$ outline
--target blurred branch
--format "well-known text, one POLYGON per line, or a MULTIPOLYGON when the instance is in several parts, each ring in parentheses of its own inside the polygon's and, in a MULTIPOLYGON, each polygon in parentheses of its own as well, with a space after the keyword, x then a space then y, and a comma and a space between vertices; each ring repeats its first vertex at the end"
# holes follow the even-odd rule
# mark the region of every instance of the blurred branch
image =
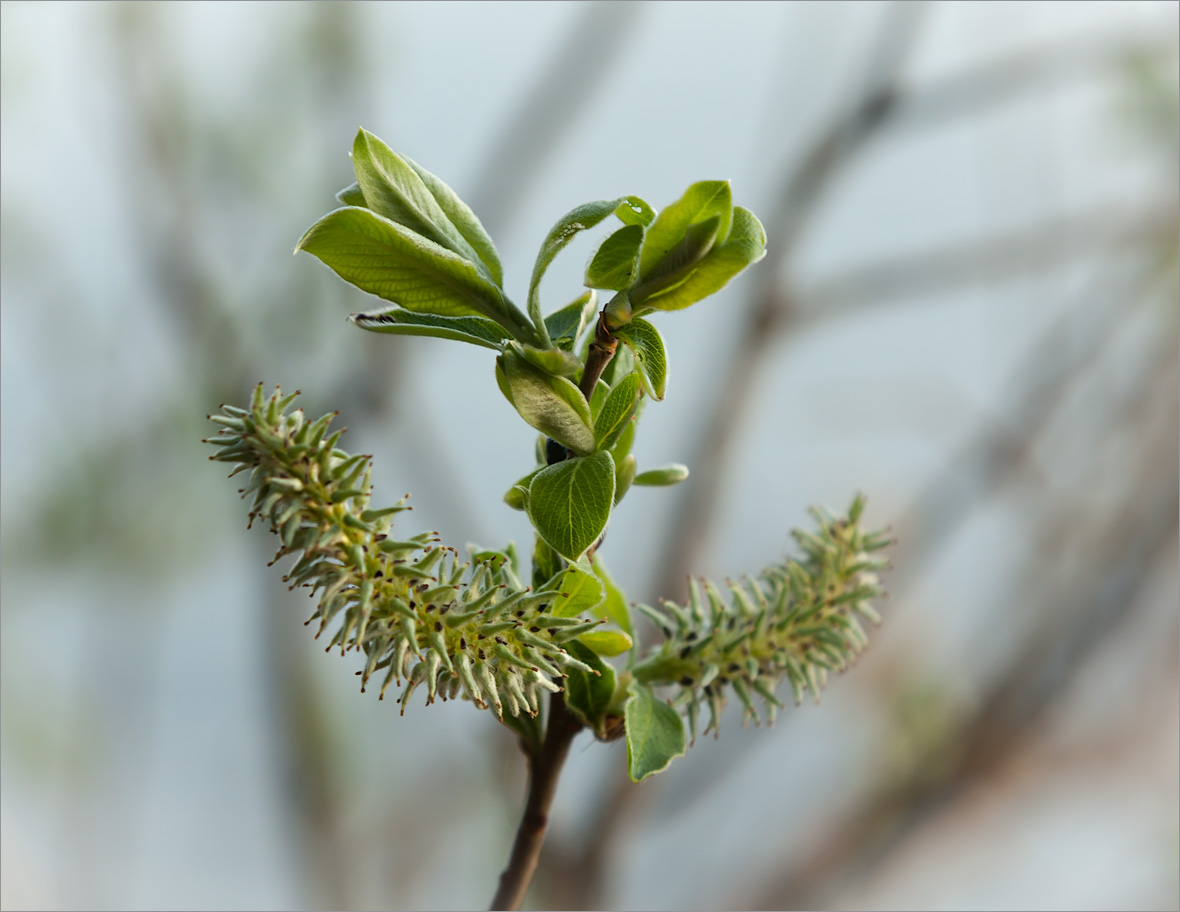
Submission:
POLYGON ((1176 222, 1176 205, 1118 210, 1103 208, 1050 220, 1036 226, 1018 229, 1007 235, 950 244, 931 250, 886 259, 850 270, 842 275, 817 281, 799 290, 802 315, 809 322, 846 316, 890 300, 907 299, 968 286, 973 282, 1001 280, 1036 272, 1050 267, 1158 242, 1176 222))
MULTIPOLYGON (((957 798, 974 781, 992 774, 1033 734, 1047 707, 1067 690, 1089 658, 1145 605, 1143 596, 1159 560, 1173 556, 1180 498, 1175 471, 1177 422, 1152 423, 1153 406, 1124 432, 1139 441, 1155 427, 1138 463, 1127 476, 1138 481, 1139 496, 1124 500, 1094 527, 1079 523, 1068 505, 1044 525, 1041 537, 1063 551, 1072 538, 1084 547, 1084 569, 1064 581, 1046 579, 1046 551, 1034 544, 1022 589, 1030 603, 1039 591, 1049 597, 1047 606, 1036 612, 1037 624, 994 679, 978 709, 924 755, 914 758, 908 778, 878 793, 805 856, 737 903, 743 908, 789 908, 822 906, 826 891, 872 869, 894 845, 957 798)), ((1169 390, 1168 412, 1174 419, 1177 405, 1174 388, 1176 349, 1148 375, 1138 397, 1141 402, 1163 387, 1169 390)), ((1108 433, 1107 425, 1101 422, 1097 434, 1108 433)))
MULTIPOLYGON (((1009 56, 918 87, 901 88, 902 50, 911 46, 916 14, 904 6, 881 31, 879 51, 858 100, 811 145, 798 164, 788 169, 779 194, 779 208, 769 224, 770 253, 759 269, 744 323, 724 368, 708 415, 702 423, 692 455, 693 483, 684 487, 671 517, 656 592, 664 598, 682 595, 683 582, 704 549, 723 500, 725 476, 754 385, 777 340, 802 322, 804 294, 791 270, 802 237, 819 204, 867 144, 894 127, 934 126, 1020 97, 1047 84, 1092 74, 1132 55, 1174 53, 1175 41, 1151 43, 1104 39, 1090 44, 1072 43, 1009 56)), ((975 277, 974 269, 1029 267, 1069 254, 1065 243, 1097 243, 1104 230, 1091 224, 1081 237, 1039 239, 1028 249, 1017 247, 1029 237, 1008 237, 976 243, 971 251, 961 249, 945 263, 899 261, 851 275, 835 284, 811 289, 818 301, 835 299, 833 313, 856 306, 876 293, 870 281, 892 281, 894 295, 907 288, 936 287, 975 277)), ((1132 228, 1127 235, 1138 237, 1139 228, 1132 228)))
POLYGON ((677 501, 670 520, 661 559, 655 564, 663 569, 655 590, 661 598, 683 598, 684 581, 705 545, 723 498, 723 483, 737 429, 752 398, 750 394, 776 335, 794 320, 794 291, 779 276, 794 256, 798 240, 816 208, 844 168, 888 118, 898 101, 903 67, 915 40, 923 5, 896 2, 890 6, 876 40, 858 96, 809 147, 798 163, 786 169, 766 231, 770 242, 766 261, 754 272, 752 298, 738 339, 720 368, 718 389, 699 431, 692 455, 693 480, 677 501))
POLYGON ((569 130, 579 121, 579 114, 613 70, 612 65, 625 48, 644 5, 638 3, 616 3, 584 2, 564 40, 557 46, 504 125, 477 175, 470 204, 493 237, 504 237, 520 211, 520 200, 542 172, 543 164, 569 130))

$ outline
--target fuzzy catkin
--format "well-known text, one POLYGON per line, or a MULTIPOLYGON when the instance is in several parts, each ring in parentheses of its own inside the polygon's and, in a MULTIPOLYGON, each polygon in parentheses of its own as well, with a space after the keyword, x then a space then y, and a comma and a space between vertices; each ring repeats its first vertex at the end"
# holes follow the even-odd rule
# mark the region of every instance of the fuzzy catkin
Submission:
POLYGON ((865 500, 858 494, 844 517, 813 509, 817 533, 795 530, 792 534, 804 554, 768 568, 755 577, 727 582, 728 600, 712 582, 690 580, 690 603, 684 607, 665 600, 662 611, 644 605, 636 606, 659 626, 666 637, 633 669, 636 678, 648 684, 681 686, 674 703, 684 707, 692 738, 696 737, 698 714, 707 705, 711 716, 704 733, 717 733, 728 690, 733 692, 743 705, 743 721, 761 721, 753 698, 760 696, 771 724, 781 704, 774 691, 784 678, 790 683, 797 704, 808 691, 817 702, 829 672, 843 672, 869 644, 861 621, 880 622, 871 600, 884 594, 876 575, 888 562, 872 554, 892 543, 886 530, 866 534, 858 527, 865 500))
POLYGON ((282 541, 274 560, 299 555, 284 579, 294 587, 308 587, 318 603, 308 623, 319 619, 318 638, 334 620, 340 622, 328 646, 363 652, 362 691, 373 673, 385 669, 381 697, 392 682, 407 681, 399 701, 402 705, 419 685, 427 689, 427 703, 464 694, 482 708, 491 707, 497 716, 538 713, 540 691, 560 692, 567 668, 591 671, 561 645, 595 626, 595 622, 546 614, 559 594, 556 590, 533 592, 519 581, 509 554, 487 551, 473 556, 473 564, 460 563, 456 550, 440 546, 433 532, 398 541, 390 535, 392 516, 408 508, 403 501, 383 509, 370 509, 370 456, 349 454, 337 447, 343 431, 327 432, 335 412, 310 423, 300 410, 287 411, 298 393, 284 397, 278 387, 268 399, 259 384, 248 409, 227 406, 209 419, 223 426, 219 434, 205 441, 220 448, 210 459, 236 464, 231 476, 249 470, 242 497, 253 495, 249 521, 262 517, 282 541))

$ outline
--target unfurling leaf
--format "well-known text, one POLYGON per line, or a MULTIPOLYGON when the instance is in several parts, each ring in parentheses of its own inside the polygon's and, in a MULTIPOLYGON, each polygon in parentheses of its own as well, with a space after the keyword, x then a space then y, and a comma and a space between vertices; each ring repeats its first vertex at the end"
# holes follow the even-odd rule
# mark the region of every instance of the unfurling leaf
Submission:
POLYGON ((616 464, 615 499, 616 504, 622 500, 632 484, 636 474, 637 462, 634 454, 628 454, 616 464))
POLYGON ((643 381, 644 388, 653 399, 662 400, 666 391, 667 377, 667 360, 662 336, 653 324, 639 318, 635 318, 625 325, 611 331, 629 347, 633 353, 643 381))
POLYGON ((635 302, 637 311, 659 310, 665 311, 682 309, 718 291, 746 268, 765 257, 765 234, 762 225, 754 215, 742 207, 735 207, 732 228, 726 241, 713 246, 681 282, 635 302))
POLYGON ((729 181, 703 181, 691 185, 680 199, 663 209, 646 231, 641 251, 639 281, 646 281, 657 270, 667 254, 682 244, 686 234, 693 225, 706 222, 715 217, 719 220, 713 233, 719 244, 728 237, 733 211, 732 196, 729 181))
POLYGON ((545 317, 545 324, 552 344, 563 351, 573 351, 577 345, 577 341, 590 323, 597 308, 597 294, 593 289, 589 289, 571 303, 545 317))
POLYGON ((554 376, 527 360, 519 348, 510 347, 497 359, 496 372, 497 381, 503 394, 527 423, 574 452, 584 454, 594 451, 594 436, 589 407, 576 386, 564 377, 554 376))
POLYGON ((633 485, 646 486, 671 486, 679 483, 687 479, 689 472, 688 468, 682 464, 675 463, 659 468, 645 471, 636 475, 633 481, 633 485))
POLYGON ((606 396, 594 420, 594 432, 596 440, 596 450, 607 450, 612 448, 630 423, 638 404, 641 391, 641 380, 638 372, 633 372, 622 379, 606 396))
POLYGON ((632 283, 636 269, 637 260, 644 233, 642 226, 636 225, 627 225, 607 237, 599 247, 587 267, 584 283, 587 287, 600 289, 621 290, 628 288, 632 283))
MULTIPOLYGON (((530 281, 528 300, 529 315, 539 332, 547 333, 546 325, 541 315, 540 284, 546 270, 558 253, 568 245, 579 232, 594 227, 613 213, 623 220, 630 219, 641 220, 645 212, 650 213, 650 207, 637 197, 622 197, 614 200, 602 200, 584 204, 570 211, 551 228, 538 253, 530 281)), ((547 343, 549 339, 543 339, 542 344, 547 343)))

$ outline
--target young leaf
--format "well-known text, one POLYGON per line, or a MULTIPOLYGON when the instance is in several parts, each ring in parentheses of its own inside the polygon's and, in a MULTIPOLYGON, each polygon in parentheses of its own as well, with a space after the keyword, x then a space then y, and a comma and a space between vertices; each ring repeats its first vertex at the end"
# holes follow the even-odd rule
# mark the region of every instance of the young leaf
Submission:
POLYGON ((554 346, 565 351, 573 351, 584 330, 590 322, 597 308, 597 294, 592 288, 567 305, 545 317, 545 325, 554 346))
POLYGON ((635 456, 630 454, 617 463, 615 479, 615 504, 620 503, 632 484, 636 473, 637 464, 635 456))
POLYGON ((540 537, 535 537, 535 545, 532 560, 532 583, 534 590, 540 590, 563 569, 563 562, 560 556, 547 544, 540 537))
POLYGON ((650 323, 642 319, 637 318, 613 331, 633 352, 647 393, 655 399, 662 400, 665 394, 667 379, 667 361, 662 337, 657 329, 650 323))
POLYGON ((743 270, 765 256, 765 235, 762 225, 754 215, 742 207, 735 207, 732 227, 728 239, 723 243, 712 248, 683 281, 636 302, 635 306, 638 311, 659 310, 665 311, 682 309, 718 291, 743 270))
POLYGON ((581 635, 578 640, 599 655, 609 657, 616 656, 631 649, 634 644, 630 635, 620 630, 595 630, 581 635))
POLYGON ((348 320, 360 328, 373 332, 390 334, 428 336, 466 342, 499 351, 503 349, 503 343, 511 336, 500 324, 482 317, 447 317, 413 312, 396 308, 389 311, 351 314, 348 320))
POLYGON ((616 216, 626 225, 637 225, 645 227, 651 224, 656 216, 655 212, 647 202, 636 196, 632 195, 624 198, 624 202, 615 211, 616 216))
POLYGON ((561 595, 556 598, 550 612, 554 617, 573 617, 595 610, 605 599, 605 587, 596 574, 587 572, 576 564, 571 564, 565 571, 559 585, 561 595))
POLYGON ((487 271, 482 261, 445 214, 432 193, 413 168, 376 136, 361 128, 354 141, 352 156, 358 184, 364 196, 368 208, 472 262, 482 273, 487 271))
POLYGON ((493 281, 499 286, 503 286, 503 270, 494 243, 474 213, 445 182, 407 157, 403 157, 406 163, 412 168, 434 197, 439 206, 458 232, 476 253, 486 268, 493 281))
POLYGON ((613 502, 615 477, 613 461, 608 453, 596 453, 590 456, 572 458, 543 469, 534 477, 529 489, 528 516, 540 536, 558 553, 569 560, 577 560, 598 538, 606 526, 613 502))
POLYGON ((667 768, 673 759, 684 755, 686 751, 686 740, 683 722, 678 712, 655 695, 651 688, 636 681, 631 684, 629 691, 631 695, 624 707, 629 774, 632 781, 638 782, 667 768))
POLYGON ((633 638, 634 632, 630 612, 623 594, 614 582, 599 554, 595 553, 592 558, 592 565, 595 573, 603 584, 606 596, 601 609, 608 619, 633 638))
POLYGON ((674 463, 669 465, 640 473, 635 477, 632 483, 641 486, 672 486, 685 480, 689 474, 688 468, 681 464, 674 463))
POLYGON ((511 346, 497 360, 496 375, 501 391, 527 423, 573 451, 584 454, 594 451, 594 437, 588 405, 576 386, 567 379, 550 374, 529 362, 517 348, 511 346))
POLYGON ((526 509, 528 487, 532 479, 540 469, 537 469, 522 478, 513 485, 505 494, 503 498, 504 502, 513 509, 522 511, 526 509))
POLYGON ((646 231, 640 255, 639 280, 645 281, 664 257, 682 242, 686 232, 692 225, 706 221, 715 216, 719 219, 716 235, 718 242, 723 242, 729 234, 733 208, 731 191, 728 181, 704 181, 692 184, 680 199, 662 210, 646 231))
POLYGON ((367 209, 347 207, 329 213, 312 226, 299 241, 295 251, 305 250, 317 257, 344 279, 365 291, 397 304, 410 311, 453 317, 482 316, 496 321, 516 338, 532 342, 532 334, 522 314, 466 259, 367 209))
POLYGON ((344 205, 367 208, 367 205, 363 193, 358 184, 355 182, 347 187, 339 191, 335 195, 336 199, 344 205))
POLYGON ((583 723, 601 736, 601 724, 613 696, 616 684, 616 674, 614 668, 591 649, 574 639, 566 647, 571 655, 599 673, 593 674, 577 669, 571 669, 565 683, 565 694, 566 704, 583 723))
POLYGON ((585 286, 599 289, 622 290, 628 288, 632 282, 640 246, 643 240, 644 228, 638 225, 627 225, 607 237, 599 247, 587 267, 584 282, 585 286))
POLYGON ((597 450, 607 450, 614 446, 634 414, 641 391, 641 381, 638 371, 625 376, 610 392, 594 420, 594 431, 597 450))
MULTIPOLYGON (((623 219, 622 213, 629 213, 634 218, 639 211, 638 203, 646 204, 634 197, 622 197, 611 201, 602 200, 584 204, 570 211, 555 224, 546 237, 538 253, 530 281, 528 300, 529 315, 540 334, 547 335, 546 325, 541 315, 541 305, 539 293, 540 282, 546 270, 558 253, 580 232, 595 226, 611 214, 617 214, 623 219)), ((543 345, 549 342, 547 338, 542 340, 543 345)))
POLYGON ((532 346, 522 345, 519 349, 520 354, 533 365, 550 374, 567 377, 573 376, 579 372, 582 366, 581 362, 570 353, 559 348, 536 348, 532 346))
POLYGON ((636 309, 642 312, 647 300, 656 295, 665 293, 683 284, 712 249, 717 241, 720 222, 719 216, 714 216, 703 222, 695 223, 687 228, 681 242, 671 249, 654 267, 644 280, 629 290, 628 304, 632 307, 632 317, 636 309))
POLYGON ((590 399, 590 406, 592 418, 596 422, 604 404, 609 396, 611 389, 609 385, 600 379, 596 385, 590 399))

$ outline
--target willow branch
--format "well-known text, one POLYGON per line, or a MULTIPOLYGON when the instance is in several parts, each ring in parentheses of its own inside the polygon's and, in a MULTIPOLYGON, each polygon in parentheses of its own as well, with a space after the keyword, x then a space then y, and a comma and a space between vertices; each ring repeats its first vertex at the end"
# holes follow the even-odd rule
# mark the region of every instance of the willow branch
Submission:
POLYGON ((549 717, 545 739, 539 752, 529 759, 529 786, 525 809, 518 828, 509 862, 502 875, 490 908, 494 910, 515 910, 519 908, 534 874, 548 827, 549 814, 559 778, 572 741, 582 727, 566 707, 561 694, 554 694, 550 702, 549 717))

